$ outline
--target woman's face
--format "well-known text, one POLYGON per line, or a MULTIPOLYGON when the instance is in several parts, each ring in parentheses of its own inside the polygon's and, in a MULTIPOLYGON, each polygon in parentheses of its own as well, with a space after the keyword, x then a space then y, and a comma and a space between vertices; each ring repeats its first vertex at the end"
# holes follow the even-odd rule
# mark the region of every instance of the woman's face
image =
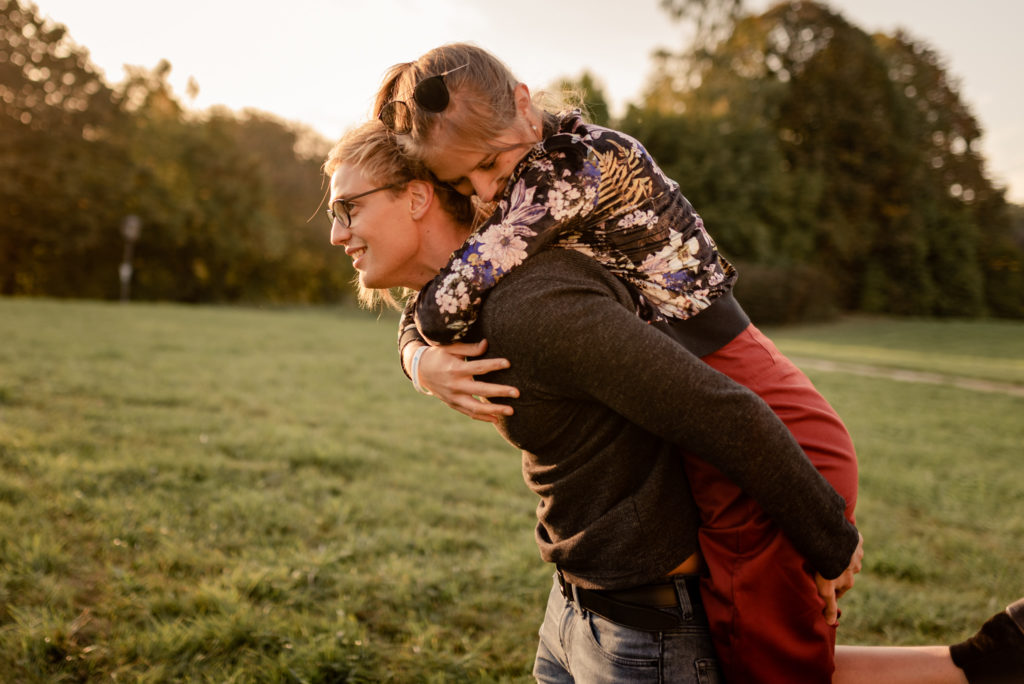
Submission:
POLYGON ((429 166, 439 180, 450 185, 463 195, 476 195, 485 202, 490 202, 500 197, 514 168, 528 153, 531 147, 540 137, 518 118, 515 124, 492 139, 490 148, 452 143, 440 139, 429 166))
MULTIPOLYGON (((421 246, 419 233, 409 213, 407 191, 403 191, 397 196, 390 190, 385 189, 354 199, 349 205, 350 224, 346 227, 337 219, 332 222, 331 244, 345 247, 345 251, 353 260, 353 266, 358 273, 362 285, 367 288, 418 287, 422 285, 423 276, 419 261, 421 246)), ((381 186, 367 178, 355 167, 346 163, 339 166, 331 176, 330 191, 330 207, 338 200, 355 196, 381 186)))

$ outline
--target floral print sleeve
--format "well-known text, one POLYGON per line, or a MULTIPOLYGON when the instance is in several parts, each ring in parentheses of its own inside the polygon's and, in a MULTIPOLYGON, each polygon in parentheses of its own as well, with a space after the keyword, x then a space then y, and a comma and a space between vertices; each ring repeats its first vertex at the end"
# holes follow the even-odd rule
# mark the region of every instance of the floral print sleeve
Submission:
POLYGON ((634 284, 663 314, 683 318, 705 308, 716 295, 729 288, 731 266, 719 257, 713 242, 675 183, 666 177, 639 143, 623 133, 585 124, 574 114, 558 120, 558 130, 534 147, 513 172, 495 212, 473 233, 438 276, 419 292, 414 306, 416 327, 426 340, 440 345, 459 341, 475 322, 486 293, 509 271, 540 250, 552 245, 583 252, 634 284))

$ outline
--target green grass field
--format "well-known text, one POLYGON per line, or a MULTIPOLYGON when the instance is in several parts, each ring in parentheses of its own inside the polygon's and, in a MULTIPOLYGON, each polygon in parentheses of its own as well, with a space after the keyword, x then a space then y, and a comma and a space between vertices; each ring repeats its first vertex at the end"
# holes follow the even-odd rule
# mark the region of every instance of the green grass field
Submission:
MULTIPOLYGON (((551 570, 540 561, 533 539, 534 501, 522 482, 518 455, 486 424, 474 422, 413 391, 396 363, 394 314, 377 317, 350 309, 277 310, 0 299, 0 682, 156 682, 527 681, 551 570)), ((1024 592, 1024 398, 836 373, 808 373, 847 420, 862 460, 859 524, 867 540, 865 570, 844 606, 841 642, 906 644, 962 639, 984 618, 1024 592)), ((1024 324, 850 319, 836 324, 769 331, 786 353, 1024 384, 1024 324)))

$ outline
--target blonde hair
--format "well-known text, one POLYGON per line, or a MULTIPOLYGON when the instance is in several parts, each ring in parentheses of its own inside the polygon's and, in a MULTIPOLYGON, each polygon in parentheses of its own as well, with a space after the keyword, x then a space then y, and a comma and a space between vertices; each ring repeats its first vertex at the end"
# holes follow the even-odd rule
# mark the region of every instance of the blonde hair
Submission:
MULTIPOLYGON (((393 134, 379 121, 373 120, 349 129, 330 151, 323 165, 323 172, 329 179, 342 164, 350 164, 356 167, 370 180, 381 185, 393 185, 403 186, 414 179, 431 183, 442 208, 459 224, 471 226, 476 218, 476 210, 472 200, 460 194, 448 185, 439 183, 432 173, 419 161, 405 153, 397 143, 393 134)), ((401 309, 401 301, 411 292, 404 288, 394 288, 399 294, 387 289, 365 288, 357 277, 358 299, 361 305, 367 308, 382 306, 401 309)), ((400 187, 387 192, 400 193, 400 187)))
MULTIPOLYGON (((431 156, 444 153, 435 147, 438 140, 457 140, 461 144, 482 149, 505 150, 492 142, 496 134, 512 126, 517 118, 515 89, 519 82, 509 68, 494 55, 471 43, 451 43, 432 49, 415 61, 398 64, 388 69, 375 99, 374 112, 379 114, 383 107, 393 101, 405 102, 411 113, 411 129, 408 134, 397 136, 398 142, 408 154, 429 164, 431 156), (414 102, 413 90, 422 80, 453 70, 443 78, 451 99, 445 110, 435 113, 426 111, 414 102)), ((569 102, 545 92, 540 92, 533 98, 535 107, 551 113, 574 106, 569 102)))

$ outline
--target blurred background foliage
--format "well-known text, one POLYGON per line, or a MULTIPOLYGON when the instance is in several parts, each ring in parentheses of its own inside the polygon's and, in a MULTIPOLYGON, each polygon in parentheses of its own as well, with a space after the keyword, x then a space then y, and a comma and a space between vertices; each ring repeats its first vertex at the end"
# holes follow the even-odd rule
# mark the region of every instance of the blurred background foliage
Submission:
MULTIPOLYGON (((763 324, 821 318, 847 311, 923 316, 1024 317, 1024 208, 1010 204, 988 176, 978 144, 982 131, 935 49, 905 33, 869 35, 821 3, 788 1, 757 15, 744 13, 741 0, 661 0, 667 15, 695 26, 693 44, 656 54, 643 96, 613 118, 598 75, 586 73, 554 85, 580 91, 594 119, 637 136, 700 211, 724 253, 740 266, 739 296, 754 319, 763 324)), ((326 188, 319 169, 330 143, 309 129, 259 111, 191 110, 168 85, 169 63, 129 68, 124 82, 108 85, 61 25, 42 20, 34 7, 15 0, 0 0, 0 295, 117 298, 125 241, 121 230, 126 216, 139 216, 143 230, 134 247, 133 298, 193 302, 336 302, 352 300, 352 268, 342 253, 329 247, 321 205, 326 188)))
POLYGON ((122 229, 126 215, 138 215, 142 229, 134 250, 133 298, 193 302, 331 302, 350 297, 352 270, 346 257, 328 246, 326 220, 318 208, 326 190, 319 167, 330 145, 311 130, 257 111, 190 111, 172 91, 167 79, 172 65, 164 61, 152 69, 129 67, 123 83, 106 84, 89 60, 87 49, 74 43, 65 27, 41 20, 34 7, 10 0, 0 2, 0 294, 117 299, 120 287, 118 269, 126 247, 122 229))

